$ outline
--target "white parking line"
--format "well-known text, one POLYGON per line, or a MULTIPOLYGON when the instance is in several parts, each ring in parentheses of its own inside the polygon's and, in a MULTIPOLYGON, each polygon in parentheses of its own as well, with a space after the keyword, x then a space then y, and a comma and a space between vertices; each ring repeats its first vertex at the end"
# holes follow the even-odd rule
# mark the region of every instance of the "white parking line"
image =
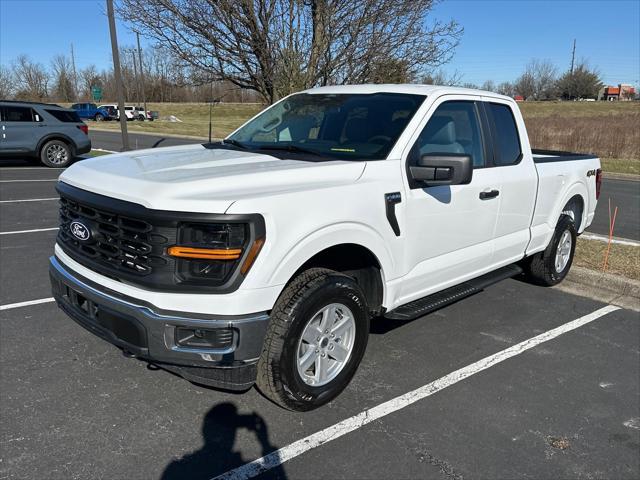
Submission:
POLYGON ((36 305, 45 303, 49 303, 55 301, 54 297, 46 298, 28 301, 4 305, 0 305, 0 311, 5 310, 13 309, 27 306, 36 305))
POLYGON ((609 313, 619 309, 619 307, 609 305, 596 311, 536 336, 480 360, 472 364, 455 371, 417 389, 397 397, 342 421, 251 462, 218 476, 213 480, 235 480, 248 479, 270 470, 310 450, 320 446, 358 429, 365 425, 404 408, 463 380, 561 335, 585 325, 609 313))
POLYGON ((8 235, 17 234, 30 233, 41 232, 58 230, 60 228, 58 227, 54 227, 52 228, 34 229, 28 230, 14 231, 0 232, 0 235, 8 235))
POLYGON ((0 180, 0 183, 17 183, 36 182, 56 182, 59 180, 57 179, 20 179, 16 180, 0 180))
POLYGON ((67 167, 2 167, 1 166, 0 171, 11 170, 34 170, 32 169, 41 170, 63 170, 67 167))
POLYGON ((13 203, 33 202, 46 201, 50 201, 59 200, 59 198, 57 197, 54 197, 50 198, 38 198, 32 199, 12 200, 6 200, 0 201, 0 204, 13 203))

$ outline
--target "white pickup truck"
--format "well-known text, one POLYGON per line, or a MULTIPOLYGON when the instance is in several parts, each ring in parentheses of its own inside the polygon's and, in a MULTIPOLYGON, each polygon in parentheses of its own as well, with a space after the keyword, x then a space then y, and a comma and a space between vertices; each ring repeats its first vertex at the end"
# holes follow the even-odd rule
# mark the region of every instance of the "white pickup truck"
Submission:
POLYGON ((248 389, 255 383, 264 395, 287 409, 310 410, 332 400, 347 386, 364 354, 371 318, 386 317, 389 321, 415 318, 472 294, 497 281, 519 275, 541 285, 553 285, 563 280, 571 265, 577 235, 592 223, 602 175, 597 157, 560 152, 532 152, 519 108, 511 98, 477 90, 421 85, 362 85, 322 87, 291 95, 258 114, 221 142, 127 152, 78 162, 61 175, 59 183, 61 225, 50 267, 54 295, 59 306, 81 325, 133 356, 174 372, 193 382, 234 390, 248 389))

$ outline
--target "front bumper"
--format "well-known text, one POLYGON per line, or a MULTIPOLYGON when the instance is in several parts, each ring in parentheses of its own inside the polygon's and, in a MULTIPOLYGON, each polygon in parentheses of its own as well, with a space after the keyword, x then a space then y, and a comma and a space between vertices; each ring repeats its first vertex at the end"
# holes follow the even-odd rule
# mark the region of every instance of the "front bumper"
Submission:
POLYGON ((248 315, 228 316, 193 314, 160 310, 153 306, 102 287, 82 277, 61 263, 54 255, 50 260, 50 273, 53 295, 59 307, 81 326, 133 356, 147 361, 197 383, 233 390, 245 390, 255 382, 257 361, 261 353, 269 318, 266 312, 248 315), (224 344, 216 348, 206 348, 181 345, 178 340, 179 329, 203 329, 224 339, 224 344))

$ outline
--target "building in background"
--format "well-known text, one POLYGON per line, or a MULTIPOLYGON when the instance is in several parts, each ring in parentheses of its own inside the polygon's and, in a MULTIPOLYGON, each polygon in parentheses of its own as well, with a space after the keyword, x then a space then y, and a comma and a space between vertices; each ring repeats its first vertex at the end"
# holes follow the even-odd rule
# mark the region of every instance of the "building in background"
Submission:
POLYGON ((626 84, 620 84, 616 87, 612 86, 605 87, 603 92, 600 99, 607 101, 629 101, 635 99, 635 89, 632 85, 626 84))

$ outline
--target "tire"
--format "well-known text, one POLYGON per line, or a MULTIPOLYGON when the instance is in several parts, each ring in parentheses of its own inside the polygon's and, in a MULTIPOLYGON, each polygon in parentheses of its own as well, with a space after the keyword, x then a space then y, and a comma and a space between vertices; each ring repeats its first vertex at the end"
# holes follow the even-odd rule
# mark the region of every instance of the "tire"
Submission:
POLYGON ((61 168, 66 167, 71 163, 73 155, 71 147, 66 143, 60 140, 52 140, 45 143, 40 152, 40 160, 45 166, 53 168, 61 168))
POLYGON ((557 284, 565 278, 570 269, 574 255, 577 235, 574 222, 569 215, 562 214, 556 226, 554 234, 549 244, 545 250, 534 255, 525 261, 525 272, 528 279, 533 283, 545 286, 552 286, 557 284), (566 256, 564 259, 559 260, 559 256, 561 249, 566 256), (570 241, 570 245, 567 245, 566 241, 570 241))
POLYGON ((139 115, 137 119, 140 121, 144 121, 145 119, 146 118, 142 115, 139 115))
POLYGON ((94 118, 95 121, 98 122, 99 122, 104 120, 104 116, 102 114, 98 113, 97 113, 94 118))
POLYGON ((278 405, 293 411, 309 411, 328 403, 344 390, 354 375, 366 349, 369 331, 369 314, 364 295, 357 283, 350 277, 328 269, 313 268, 300 273, 282 292, 273 310, 258 366, 256 385, 263 395, 278 405), (316 328, 326 318, 328 322, 324 333, 316 328), (307 369, 303 364, 305 358, 313 360, 307 369), (331 332, 331 326, 336 327, 348 325, 331 332), (318 369, 318 365, 326 365, 327 369, 318 369), (344 361, 337 360, 339 351, 344 361), (323 370, 327 374, 322 378, 323 370), (311 337, 311 343, 306 342, 311 337))

